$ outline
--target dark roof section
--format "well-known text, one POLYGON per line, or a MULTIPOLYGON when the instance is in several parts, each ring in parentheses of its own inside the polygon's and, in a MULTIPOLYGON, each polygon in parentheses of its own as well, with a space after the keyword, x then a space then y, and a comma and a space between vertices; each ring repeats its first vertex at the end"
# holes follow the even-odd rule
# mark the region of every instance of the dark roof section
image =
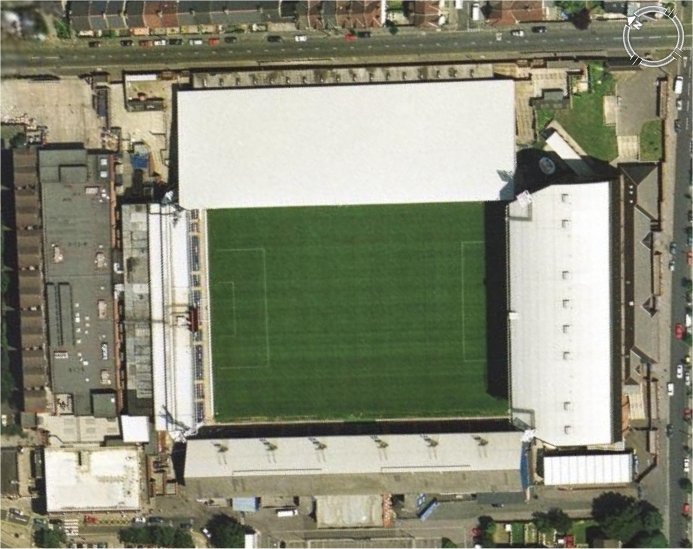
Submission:
POLYGON ((125 7, 126 3, 125 0, 118 0, 116 1, 108 1, 106 12, 106 16, 108 28, 112 30, 119 30, 127 28, 127 24, 124 15, 125 7))
POLYGON ((125 8, 126 16, 126 23, 129 28, 141 28, 145 27, 144 14, 144 10, 145 2, 141 0, 137 0, 133 1, 128 1, 125 8))
POLYGON ((0 491, 3 496, 17 496, 19 492, 18 460, 17 447, 3 447, 0 454, 0 491))
POLYGON ((69 19, 72 29, 79 33, 79 32, 92 30, 89 20, 89 12, 90 6, 89 2, 75 1, 71 1, 68 8, 69 19))

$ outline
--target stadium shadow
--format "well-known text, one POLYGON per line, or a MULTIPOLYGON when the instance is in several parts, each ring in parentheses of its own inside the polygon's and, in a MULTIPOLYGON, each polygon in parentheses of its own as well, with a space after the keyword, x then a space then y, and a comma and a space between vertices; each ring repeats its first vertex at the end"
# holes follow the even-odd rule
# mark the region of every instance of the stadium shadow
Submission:
POLYGON ((486 202, 484 211, 486 258, 485 286, 486 290, 486 310, 487 320, 486 324, 487 344, 487 391, 492 396, 509 400, 508 356, 507 295, 507 271, 505 217, 506 201, 486 202))

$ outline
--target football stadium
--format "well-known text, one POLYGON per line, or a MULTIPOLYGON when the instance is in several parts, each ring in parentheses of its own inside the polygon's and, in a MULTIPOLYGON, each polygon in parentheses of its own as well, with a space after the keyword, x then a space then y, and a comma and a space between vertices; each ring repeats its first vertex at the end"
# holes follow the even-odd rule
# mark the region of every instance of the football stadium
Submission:
POLYGON ((192 90, 178 93, 180 204, 187 209, 199 209, 204 228, 200 250, 206 280, 201 319, 208 324, 206 337, 214 422, 318 420, 367 420, 405 418, 507 417, 508 399, 491 396, 487 389, 486 279, 484 201, 501 199, 512 193, 506 176, 514 169, 513 82, 492 81, 228 90, 192 90), (508 130, 481 140, 478 129, 488 124, 508 130), (222 135, 208 136, 209 124, 223 128, 222 135), (300 109, 286 109, 292 101, 306 106, 300 109), (417 105, 416 117, 411 114, 410 105, 417 105))

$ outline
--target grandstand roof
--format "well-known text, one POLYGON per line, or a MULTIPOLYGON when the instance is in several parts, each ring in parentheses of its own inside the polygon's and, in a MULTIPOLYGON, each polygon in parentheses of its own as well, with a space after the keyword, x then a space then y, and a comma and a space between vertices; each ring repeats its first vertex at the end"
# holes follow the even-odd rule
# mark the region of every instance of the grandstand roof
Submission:
POLYGON ((374 84, 179 91, 177 103, 180 204, 186 208, 213 208, 484 201, 511 197, 515 155, 514 82, 506 80, 374 84))
POLYGON ((185 464, 185 480, 218 477, 250 477, 266 475, 314 475, 446 472, 518 470, 518 484, 521 449, 521 432, 504 432, 499 433, 467 434, 447 434, 431 435, 428 442, 422 435, 383 435, 379 437, 363 436, 330 436, 311 439, 307 437, 291 437, 275 439, 208 439, 188 440, 185 464))
POLYGON ((610 183, 603 183, 559 185, 544 188, 533 195, 528 205, 519 200, 510 204, 508 217, 509 237, 510 346, 513 417, 536 430, 537 438, 556 446, 612 443, 612 385, 610 220, 610 183))

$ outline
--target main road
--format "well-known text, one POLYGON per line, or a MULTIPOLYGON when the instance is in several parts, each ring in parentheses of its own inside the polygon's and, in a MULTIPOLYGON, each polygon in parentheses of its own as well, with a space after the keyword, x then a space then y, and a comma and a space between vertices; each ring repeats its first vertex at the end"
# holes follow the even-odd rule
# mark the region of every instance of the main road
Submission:
POLYGON ((676 151, 675 178, 673 204, 673 241, 679 244, 672 284, 671 355, 672 363, 669 368, 674 386, 674 395, 670 398, 669 420, 673 429, 669 442, 669 504, 670 516, 669 533, 672 546, 678 546, 683 539, 689 539, 689 519, 682 516, 682 506, 689 496, 679 485, 679 480, 683 477, 690 477, 690 473, 685 474, 683 470, 684 456, 690 457, 691 424, 683 420, 683 409, 690 406, 690 399, 683 379, 676 378, 676 365, 683 362, 683 357, 692 351, 686 343, 675 338, 673 330, 676 323, 684 323, 687 306, 683 279, 691 277, 690 268, 687 262, 687 254, 692 248, 687 242, 686 229, 690 224, 688 217, 691 207, 691 191, 692 179, 691 156, 693 151, 691 110, 692 74, 693 64, 690 59, 681 63, 679 69, 685 83, 680 97, 683 103, 681 110, 675 113, 681 127, 676 137, 676 151))
MULTIPOLYGON (((2 58, 3 76, 34 75, 39 74, 74 75, 101 69, 110 71, 202 68, 231 66, 238 67, 255 67, 267 64, 295 63, 316 64, 345 64, 368 61, 379 62, 384 59, 388 62, 475 61, 540 57, 595 56, 626 56, 622 39, 624 22, 593 22, 588 30, 581 31, 566 23, 546 24, 547 33, 533 33, 529 25, 514 27, 524 29, 524 36, 512 36, 508 30, 487 29, 476 31, 427 31, 406 29, 393 36, 383 30, 372 32, 372 38, 346 41, 343 34, 310 32, 306 42, 294 42, 292 33, 284 33, 282 42, 268 43, 264 33, 237 34, 238 41, 229 45, 223 41, 214 48, 205 42, 197 46, 189 45, 187 38, 181 46, 140 47, 136 38, 132 47, 122 47, 119 39, 101 39, 99 48, 88 48, 88 39, 39 43, 3 41, 2 58)), ((644 56, 658 52, 657 57, 675 48, 677 35, 674 25, 667 20, 646 23, 640 30, 631 32, 632 44, 638 54, 644 56)), ((691 23, 684 25, 686 34, 690 35, 691 23)))

